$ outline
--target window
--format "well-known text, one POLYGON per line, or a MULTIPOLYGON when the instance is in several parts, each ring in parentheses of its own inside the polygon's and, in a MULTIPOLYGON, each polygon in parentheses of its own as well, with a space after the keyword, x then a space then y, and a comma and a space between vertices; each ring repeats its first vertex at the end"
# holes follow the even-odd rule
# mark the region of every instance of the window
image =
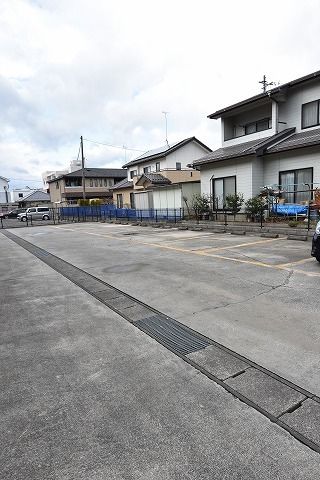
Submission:
POLYGON ((90 178, 90 187, 93 187, 93 180, 94 179, 90 178))
POLYGON ((117 197, 117 208, 123 208, 123 194, 117 194, 116 199, 117 197))
POLYGON ((23 193, 19 193, 18 196, 19 198, 23 198, 23 193))
POLYGON ((247 135, 258 132, 266 130, 271 128, 271 118, 266 118, 258 121, 252 122, 244 126, 245 131, 245 135, 247 135))
POLYGON ((159 172, 160 170, 160 162, 156 162, 156 172, 159 172))
POLYGON ((104 178, 104 186, 107 187, 108 186, 108 182, 106 178, 104 178))
POLYGON ((137 170, 133 170, 131 171, 130 172, 130 178, 133 179, 136 175, 137 177, 137 170))
POLYGON ((176 162, 176 170, 181 170, 181 163, 180 162, 176 162))
POLYGON ((113 186, 114 184, 114 179, 109 179, 108 181, 109 187, 113 186))
POLYGON ((150 173, 151 167, 149 166, 143 168, 143 173, 150 173))
POLYGON ((295 170, 280 172, 279 177, 280 190, 284 190, 282 197, 286 203, 302 203, 307 201, 311 199, 311 194, 309 191, 309 184, 312 189, 313 177, 313 168, 306 168, 304 169, 295 170))
POLYGON ((56 189, 59 189, 59 182, 56 182, 56 189))
POLYGON ((310 102, 302 105, 302 128, 308 128, 314 126, 316 126, 320 124, 320 117, 319 113, 320 107, 320 100, 315 100, 317 101, 310 102))
POLYGON ((213 189, 214 207, 218 209, 222 209, 224 207, 226 196, 230 195, 234 195, 236 192, 236 176, 229 177, 225 177, 216 179, 213 179, 213 189))
POLYGON ((132 191, 130 194, 130 208, 134 209, 135 207, 135 199, 134 194, 132 191))
POLYGON ((99 186, 102 187, 103 186, 102 182, 102 178, 100 178, 99 181, 99 186))
POLYGON ((94 186, 97 187, 98 187, 98 180, 96 177, 94 180, 94 186))
POLYGON ((76 177, 72 178, 67 178, 65 182, 66 187, 77 187, 82 186, 82 178, 79 178, 76 177))

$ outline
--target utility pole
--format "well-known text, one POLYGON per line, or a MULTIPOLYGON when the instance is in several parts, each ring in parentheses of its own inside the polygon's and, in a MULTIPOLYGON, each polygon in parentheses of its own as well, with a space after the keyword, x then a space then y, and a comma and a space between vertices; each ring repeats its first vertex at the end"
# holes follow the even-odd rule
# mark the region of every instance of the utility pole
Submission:
POLYGON ((167 114, 170 113, 166 111, 162 111, 162 112, 165 116, 165 120, 166 136, 166 143, 168 147, 169 147, 167 131, 167 114))
POLYGON ((83 144, 83 137, 81 136, 80 138, 81 154, 82 175, 82 184, 83 200, 86 200, 85 183, 85 170, 84 172, 85 165, 84 161, 83 144))

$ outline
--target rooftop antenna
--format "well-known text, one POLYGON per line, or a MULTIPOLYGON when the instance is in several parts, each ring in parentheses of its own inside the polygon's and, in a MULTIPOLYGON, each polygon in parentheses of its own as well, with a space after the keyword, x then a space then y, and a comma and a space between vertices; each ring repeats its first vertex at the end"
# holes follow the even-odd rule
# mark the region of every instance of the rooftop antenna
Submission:
POLYGON ((171 112, 166 111, 162 111, 163 115, 164 113, 165 119, 166 135, 166 143, 169 148, 169 145, 167 135, 167 114, 171 112))
POLYGON ((266 93, 267 87, 270 86, 276 85, 275 82, 268 82, 266 78, 266 75, 264 75, 262 81, 259 81, 260 84, 262 84, 262 89, 264 93, 266 93))

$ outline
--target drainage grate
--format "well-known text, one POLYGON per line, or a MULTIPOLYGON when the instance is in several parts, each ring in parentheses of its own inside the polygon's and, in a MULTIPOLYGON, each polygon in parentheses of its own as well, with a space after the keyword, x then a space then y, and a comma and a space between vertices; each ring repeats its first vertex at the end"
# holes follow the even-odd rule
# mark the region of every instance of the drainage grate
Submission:
POLYGON ((164 316, 160 314, 134 322, 135 325, 140 329, 175 353, 185 355, 202 349, 210 345, 208 341, 202 337, 196 335, 196 332, 170 318, 164 316))

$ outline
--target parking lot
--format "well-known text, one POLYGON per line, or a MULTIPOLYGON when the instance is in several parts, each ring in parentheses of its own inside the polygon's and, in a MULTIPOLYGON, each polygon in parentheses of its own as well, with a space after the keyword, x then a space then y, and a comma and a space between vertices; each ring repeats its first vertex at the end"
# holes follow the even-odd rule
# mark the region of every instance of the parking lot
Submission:
MULTIPOLYGON (((167 437, 172 448, 172 463, 167 472, 152 470, 145 474, 138 460, 139 451, 128 453, 128 466, 134 461, 136 472, 132 477, 126 467, 109 463, 109 478, 157 479, 186 478, 318 478, 319 457, 260 415, 236 401, 228 405, 229 394, 189 376, 191 367, 182 367, 172 354, 134 330, 96 300, 16 244, 1 236, 4 291, 3 315, 11 319, 4 334, 4 351, 9 362, 23 361, 24 355, 12 350, 10 346, 29 348, 31 331, 35 332, 36 344, 32 344, 29 379, 36 373, 45 393, 36 412, 47 411, 46 401, 55 397, 53 387, 48 387, 33 351, 40 352, 43 339, 52 383, 61 382, 58 389, 75 388, 79 394, 89 378, 90 384, 86 389, 86 396, 95 381, 108 400, 110 410, 116 412, 123 394, 123 408, 128 410, 127 425, 113 426, 117 431, 129 429, 134 442, 145 437, 149 449, 150 432, 137 437, 132 433, 131 424, 136 415, 143 415, 140 403, 144 406, 155 403, 148 412, 159 427, 158 408, 170 419, 172 415, 180 417, 173 432, 165 426, 168 437, 158 430, 159 441, 165 442, 167 437), (204 433, 192 446, 186 441, 182 450, 194 449, 191 464, 185 457, 181 477, 177 473, 181 438, 176 437, 186 420, 192 431, 180 433, 189 437, 199 428, 204 433), (211 434, 216 428, 227 438, 230 451, 222 443, 215 444, 215 467, 209 462, 211 434), (218 422, 211 430, 205 430, 201 408, 206 412, 205 417, 218 422), (199 467, 197 445, 206 457, 207 472, 199 467), (293 457, 298 458, 299 470, 287 469, 293 457), (130 398, 127 398, 128 379, 126 369, 130 372, 130 398), (248 455, 239 453, 240 445, 252 453, 248 455), (237 469, 243 462, 247 466, 241 474, 237 469), (143 398, 139 399, 140 393, 139 382, 143 383, 143 398), (221 470, 215 477, 212 472, 217 465, 221 470), (59 380, 51 364, 59 370, 59 380), (229 461, 223 458, 227 449, 229 461), (269 449, 275 445, 277 453, 269 449), (247 444, 251 435, 253 444, 247 444)), ((245 236, 103 223, 38 226, 12 230, 14 234, 70 263, 184 324, 307 390, 320 395, 319 321, 318 300, 320 289, 320 264, 310 256, 311 242, 289 241, 285 238, 272 239, 249 235, 245 236)), ((67 477, 67 469, 54 474, 48 467, 42 475, 29 478, 105 478, 105 470, 82 477, 75 466, 76 476, 67 477)), ((23 405, 24 394, 15 383, 14 390, 18 388, 19 408, 23 405)), ((164 443, 156 447, 163 455, 156 463, 165 462, 164 443)), ((102 449, 95 461, 104 463, 102 449)), ((58 449, 59 438, 55 436, 53 451, 58 449)), ((97 423, 102 414, 95 406, 97 423)), ((13 428, 20 439, 19 423, 13 428)), ((85 425, 89 420, 89 409, 85 415, 85 425)), ((138 421, 132 429, 142 428, 138 421)), ((29 393, 28 402, 37 393, 29 393)), ((16 422, 17 409, 13 414, 16 422)))
POLYGON ((285 238, 270 239, 253 236, 243 236, 124 225, 88 223, 26 229, 15 231, 18 235, 102 279, 131 295, 255 361, 302 386, 320 394, 320 380, 317 372, 320 366, 318 341, 320 334, 318 318, 318 296, 320 288, 320 264, 310 256, 310 242, 289 241, 285 238))

